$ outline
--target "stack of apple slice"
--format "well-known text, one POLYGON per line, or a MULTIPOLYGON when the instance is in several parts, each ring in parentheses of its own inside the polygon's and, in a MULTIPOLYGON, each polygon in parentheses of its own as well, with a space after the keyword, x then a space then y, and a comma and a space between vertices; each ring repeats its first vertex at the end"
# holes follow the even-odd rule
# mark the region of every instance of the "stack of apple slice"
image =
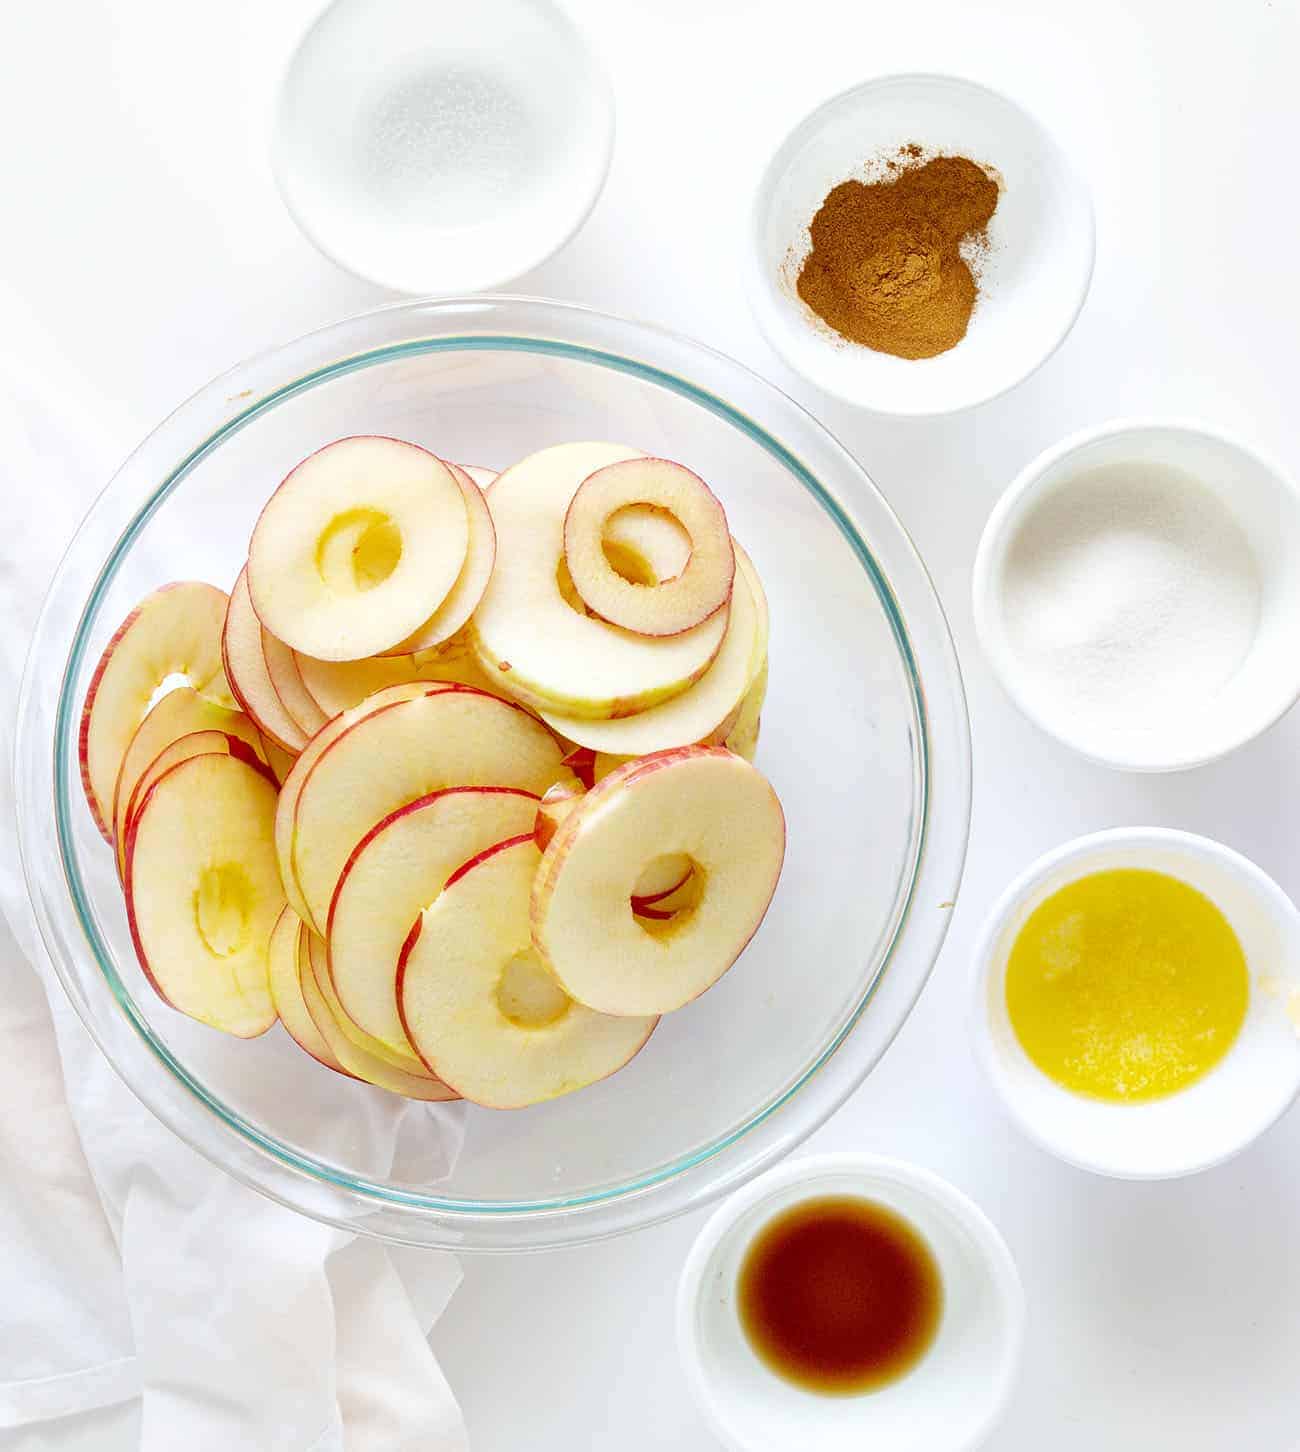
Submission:
POLYGON ((407 1097, 517 1108, 583 1087, 622 1067, 647 1040, 660 1017, 701 993, 733 964, 764 915, 783 865, 784 819, 773 789, 752 765, 767 677, 768 603, 715 495, 684 466, 611 444, 565 444, 530 456, 499 475, 446 463, 413 443, 359 436, 327 445, 292 471, 263 508, 230 595, 203 583, 167 585, 139 605, 110 642, 88 689, 80 732, 83 779, 93 819, 116 853, 134 944, 146 976, 166 1002, 208 1025, 248 1038, 279 1022, 310 1056, 333 1071, 407 1097))

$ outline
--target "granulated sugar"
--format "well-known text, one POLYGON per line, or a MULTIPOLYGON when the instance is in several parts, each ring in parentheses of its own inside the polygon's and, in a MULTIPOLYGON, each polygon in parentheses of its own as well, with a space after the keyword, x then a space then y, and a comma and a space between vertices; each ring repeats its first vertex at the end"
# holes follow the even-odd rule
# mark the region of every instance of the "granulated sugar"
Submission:
POLYGON ((1203 483, 1169 465, 1122 465, 1098 468, 1047 495, 1021 527, 1007 552, 1002 598, 1006 631, 1032 697, 1066 707, 1080 732, 1141 728, 1199 708, 1234 675, 1248 654, 1258 626, 1261 604, 1260 569, 1248 539, 1227 509, 1203 483))

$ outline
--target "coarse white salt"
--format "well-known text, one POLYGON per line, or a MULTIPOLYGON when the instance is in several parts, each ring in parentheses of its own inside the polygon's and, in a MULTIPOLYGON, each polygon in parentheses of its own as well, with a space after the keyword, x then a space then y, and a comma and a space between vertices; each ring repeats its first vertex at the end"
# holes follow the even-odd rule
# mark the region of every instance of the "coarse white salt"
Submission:
POLYGON ((1006 635, 1032 695, 1067 711, 1078 731, 1093 735, 1156 728, 1202 707, 1231 680, 1249 654, 1259 626, 1262 593, 1260 565, 1243 530, 1214 492, 1194 476, 1166 464, 1122 464, 1101 467, 1066 479, 1040 501, 1011 540, 1003 566, 1002 609, 1006 635))

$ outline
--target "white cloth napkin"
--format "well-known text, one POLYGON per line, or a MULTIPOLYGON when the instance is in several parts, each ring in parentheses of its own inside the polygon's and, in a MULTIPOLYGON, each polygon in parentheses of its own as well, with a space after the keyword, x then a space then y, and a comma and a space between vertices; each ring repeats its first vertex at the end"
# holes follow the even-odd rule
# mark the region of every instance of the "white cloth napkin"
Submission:
POLYGON ((116 1404, 140 1395, 142 1452, 226 1452, 234 1447, 262 1452, 461 1452, 469 1443, 458 1407, 425 1338, 460 1280, 458 1264, 449 1254, 388 1249, 298 1216, 224 1176, 155 1121, 111 1071, 66 1000, 41 947, 23 888, 15 841, 10 763, 17 689, 27 642, 51 571, 81 516, 132 440, 48 341, 18 298, 0 294, 0 535, 0 909, 0 1070, 0 1328, 0 1430, 116 1404))

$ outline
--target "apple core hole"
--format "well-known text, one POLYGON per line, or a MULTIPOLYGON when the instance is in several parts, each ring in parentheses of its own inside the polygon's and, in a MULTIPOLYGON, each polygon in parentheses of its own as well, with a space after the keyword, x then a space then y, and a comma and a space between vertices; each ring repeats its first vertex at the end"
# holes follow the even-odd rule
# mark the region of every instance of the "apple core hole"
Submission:
POLYGON ((542 1029, 556 1023, 566 1015, 573 1002, 554 980, 533 949, 528 949, 514 956, 505 966, 497 985, 496 995, 499 1011, 508 1022, 524 1030, 542 1029))
POLYGON ((317 568, 322 580, 329 589, 341 594, 364 593, 384 583, 396 570, 402 555, 401 531, 386 514, 376 510, 357 509, 336 516, 321 535, 317 547, 317 568))
POLYGON ((638 876, 630 902, 634 919, 641 928, 652 936, 665 937, 678 930, 695 915, 703 898, 706 876, 703 867, 688 854, 663 854, 647 863, 638 876))
POLYGON ((219 958, 227 958, 239 952, 247 940, 254 895, 251 882, 244 868, 239 863, 226 863, 206 868, 201 874, 194 894, 194 914, 198 932, 209 952, 219 958))
POLYGON ((660 574, 651 558, 630 539, 616 537, 619 520, 632 520, 637 515, 653 514, 671 522, 682 535, 684 552, 689 556, 689 538, 672 512, 655 505, 634 504, 625 506, 613 512, 605 521, 602 536, 602 548, 606 562, 619 577, 631 584, 653 587, 664 583, 675 576, 660 574))

